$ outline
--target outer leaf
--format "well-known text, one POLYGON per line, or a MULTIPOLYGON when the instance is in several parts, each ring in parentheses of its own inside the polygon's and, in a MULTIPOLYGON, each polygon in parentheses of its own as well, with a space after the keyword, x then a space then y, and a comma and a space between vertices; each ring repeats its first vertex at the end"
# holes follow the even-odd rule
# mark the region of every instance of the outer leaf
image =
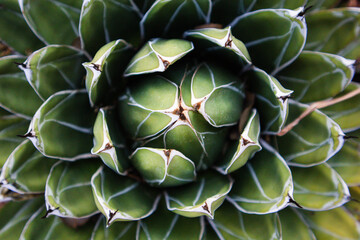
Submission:
POLYGON ((356 220, 348 211, 343 208, 337 208, 332 210, 326 211, 317 212, 307 211, 301 211, 301 215, 302 214, 315 235, 316 239, 321 240, 334 240, 343 239, 354 240, 360 238, 360 225, 356 220))
POLYGON ((91 238, 91 240, 111 240, 115 239, 118 240, 122 240, 135 239, 138 222, 137 221, 125 222, 117 222, 113 223, 111 227, 107 228, 106 222, 106 218, 104 216, 100 216, 98 220, 93 231, 91 238))
POLYGON ((260 127, 259 116, 256 110, 253 109, 248 121, 239 139, 238 144, 234 145, 232 149, 227 153, 225 158, 218 163, 219 167, 215 168, 223 174, 227 174, 237 170, 244 165, 245 165, 248 160, 253 157, 254 154, 262 149, 261 145, 259 143, 260 127))
POLYGON ((160 196, 156 196, 156 192, 142 184, 130 178, 119 176, 112 171, 102 167, 92 176, 91 184, 96 204, 98 208, 106 217, 108 226, 116 221, 129 221, 142 219, 152 214, 155 210, 159 202, 160 196))
POLYGON ((83 65, 87 71, 86 80, 86 87, 88 92, 91 105, 99 104, 106 96, 109 92, 109 88, 116 87, 117 83, 123 74, 126 65, 129 61, 132 52, 130 46, 123 40, 117 40, 112 42, 111 42, 101 48, 96 54, 94 58, 91 62, 83 63, 83 65))
POLYGON ((351 200, 345 205, 346 208, 357 220, 359 223, 360 217, 360 186, 355 186, 357 187, 350 187, 351 200))
POLYGON ((352 59, 356 59, 360 57, 360 33, 358 30, 360 23, 360 19, 359 8, 339 8, 335 9, 332 9, 314 12, 306 17, 308 28, 308 36, 305 48, 311 50, 331 53, 343 56, 352 59))
POLYGON ((276 212, 285 207, 286 207, 293 197, 293 182, 290 170, 282 157, 266 143, 263 140, 261 143, 264 149, 255 155, 255 157, 245 165, 245 167, 239 169, 234 175, 234 186, 231 192, 230 192, 228 200, 239 210, 246 213, 265 214, 276 212))
POLYGON ((337 172, 338 172, 341 177, 346 183, 349 186, 356 186, 360 185, 360 173, 359 175, 360 169, 360 143, 356 143, 355 141, 346 141, 342 149, 334 156, 327 161, 327 164, 331 167, 337 172))
POLYGON ((28 81, 35 91, 41 98, 45 100, 53 94, 61 90, 74 89, 80 88, 83 80, 84 72, 80 64, 86 60, 84 53, 82 51, 72 47, 63 45, 50 45, 38 50, 29 56, 27 60, 19 67, 24 71, 28 81))
MULTIPOLYGON (((360 128, 360 95, 351 98, 345 101, 340 102, 331 106, 322 109, 323 112, 330 117, 336 122, 337 122, 345 133, 350 132, 360 128)), ((352 91, 356 90, 360 88, 360 83, 353 82, 340 94, 336 97, 342 96, 352 91)))
POLYGON ((93 131, 94 133, 94 146, 91 150, 91 153, 100 156, 104 163, 109 167, 121 175, 125 175, 126 171, 128 167, 128 160, 125 142, 122 133, 121 133, 114 114, 112 110, 106 109, 101 108, 96 119, 93 131))
POLYGON ((140 240, 151 239, 174 239, 178 240, 185 239, 202 239, 204 231, 204 220, 202 217, 198 218, 188 218, 180 216, 169 211, 167 211, 165 204, 161 204, 156 212, 149 217, 140 221, 138 229, 136 238, 140 240))
POLYGON ((336 6, 339 2, 339 0, 308 0, 307 3, 308 6, 314 6, 308 11, 315 11, 325 9, 332 8, 336 7, 336 6))
POLYGON ((72 239, 82 240, 86 240, 90 238, 92 231, 93 227, 93 223, 89 222, 85 225, 75 229, 68 226, 58 217, 51 217, 45 220, 40 217, 45 215, 45 207, 42 207, 36 211, 27 222, 23 230, 19 239, 22 240, 32 239, 43 240, 50 239, 55 240, 59 240, 69 238, 70 235, 72 239))
POLYGON ((18 68, 14 62, 20 63, 20 62, 24 61, 24 58, 19 56, 8 56, 0 58, 0 106, 5 109, 22 117, 30 120, 33 115, 40 106, 42 104, 42 100, 38 97, 31 87, 27 82, 25 76, 22 71, 18 68), (21 98, 18 97, 20 94, 21 98))
POLYGON ((41 205, 43 200, 42 198, 38 198, 29 201, 13 202, 8 203, 0 209, 0 238, 3 240, 15 240, 19 239, 19 237, 22 231, 24 226, 28 220, 33 214, 41 205))
POLYGON ((125 71, 124 77, 125 76, 137 75, 141 74, 157 72, 163 72, 172 64, 181 58, 188 53, 193 50, 194 46, 191 42, 185 40, 177 39, 166 40, 157 38, 150 41, 138 51, 138 53, 133 57, 125 71))
POLYGON ((278 216, 277 214, 258 215, 252 214, 245 214, 238 211, 235 207, 228 203, 224 203, 224 204, 217 212, 217 214, 214 220, 209 220, 209 222, 218 235, 219 239, 235 240, 236 239, 249 239, 260 240, 267 239, 271 240, 276 239, 281 239, 281 227, 278 216))
POLYGON ((322 100, 332 97, 341 92, 342 92, 352 79, 354 74, 354 61, 335 55, 317 52, 303 51, 295 61, 290 65, 276 75, 277 79, 287 88, 294 90, 293 96, 295 100, 303 102, 310 102, 322 100), (322 87, 326 85, 326 88, 322 87))
POLYGON ((89 105, 86 91, 81 90, 77 91, 64 91, 56 93, 44 102, 35 114, 29 126, 28 132, 25 136, 29 138, 37 149, 46 156, 54 158, 59 158, 65 160, 73 160, 90 156, 89 151, 92 146, 92 128, 95 116, 89 105), (76 115, 72 114, 76 112, 76 115))
POLYGON ((273 134, 279 132, 284 125, 286 121, 288 113, 288 99, 293 91, 283 88, 279 82, 273 77, 269 75, 264 71, 257 68, 255 68, 246 73, 245 78, 248 82, 252 91, 256 94, 255 108, 259 111, 261 122, 261 127, 263 132, 273 134))
POLYGON ((231 178, 215 173, 217 172, 208 171, 199 176, 196 182, 174 189, 169 189, 165 195, 167 208, 177 214, 187 217, 196 217, 204 215, 213 218, 216 209, 220 207, 225 198, 232 188, 233 182, 231 178))
POLYGON ((133 1, 123 0, 85 0, 82 5, 80 20, 80 32, 82 44, 82 48, 87 50, 90 54, 94 55, 102 46, 114 40, 121 38, 133 44, 139 45, 140 33, 139 23, 142 16, 141 10, 139 8, 133 1))
POLYGON ((31 29, 37 36, 41 40, 46 44, 64 44, 71 45, 79 35, 77 27, 79 23, 81 0, 67 1, 69 0, 57 0, 53 1, 41 0, 19 0, 19 4, 24 17, 31 29))
POLYGON ((244 43, 250 54, 253 63, 264 70, 273 74, 277 72, 295 60, 302 50, 305 43, 307 30, 304 18, 301 14, 304 8, 300 8, 296 10, 279 9, 261 10, 248 13, 238 17, 231 23, 233 34, 244 43))
MULTIPOLYGON (((340 150, 344 142, 343 138, 344 134, 338 124, 324 114, 317 110, 316 110, 302 120, 289 132, 286 135, 276 138, 279 152, 291 166, 296 166, 307 167, 323 163, 329 159, 340 150)), ((294 101, 290 100, 288 124, 303 113, 308 107, 307 105, 301 104, 294 101)))
POLYGON ((313 233, 309 228, 307 224, 305 223, 303 218, 297 211, 289 207, 279 212, 280 224, 281 222, 282 238, 284 240, 314 240, 316 239, 313 233))
POLYGON ((325 163, 323 164, 307 168, 293 167, 291 168, 294 184, 294 198, 299 205, 308 210, 328 210, 342 205, 348 201, 350 196, 349 190, 346 184, 339 174, 325 163))
POLYGON ((192 181, 196 178, 195 163, 185 156, 180 152, 176 150, 172 149, 159 149, 153 148, 141 147, 136 149, 136 150, 130 157, 135 167, 141 174, 149 184, 160 186, 171 186, 182 185, 192 181))
POLYGON ((25 140, 13 151, 5 163, 2 169, 0 177, 0 181, 3 187, 5 187, 15 192, 22 193, 41 193, 44 191, 46 180, 52 166, 56 161, 52 159, 48 159, 38 152, 31 142, 27 140, 25 140))
POLYGON ((91 184, 91 176, 95 173, 99 166, 98 160, 86 159, 85 160, 74 162, 68 162, 60 161, 53 166, 46 182, 45 195, 45 199, 47 211, 47 215, 56 215, 61 217, 76 218, 88 217, 98 213, 96 205, 93 199, 91 184))
POLYGON ((16 51, 20 53, 25 55, 29 54, 37 49, 41 48, 43 46, 42 42, 38 40, 34 34, 29 28, 22 15, 18 4, 16 0, 14 1, 2 1, 1 5, 0 13, 1 17, 0 22, 0 29, 2 29, 0 36, 1 41, 4 41, 16 51))

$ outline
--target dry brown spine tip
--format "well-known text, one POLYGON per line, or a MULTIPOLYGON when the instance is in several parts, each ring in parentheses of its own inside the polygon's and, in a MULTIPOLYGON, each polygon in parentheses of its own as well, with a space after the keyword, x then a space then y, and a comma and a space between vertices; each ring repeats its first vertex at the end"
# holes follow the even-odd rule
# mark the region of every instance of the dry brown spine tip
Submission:
POLYGON ((29 132, 24 135, 17 135, 17 136, 22 138, 26 138, 31 137, 29 138, 34 137, 36 136, 34 135, 33 134, 31 131, 29 132))
POLYGON ((210 213, 209 208, 207 204, 207 203, 206 201, 202 207, 204 210, 210 213))
POLYGON ((13 63, 24 68, 27 68, 26 64, 17 62, 15 62, 13 63))
POLYGON ((99 64, 91 63, 93 67, 96 71, 100 71, 101 73, 100 65, 99 64))
POLYGON ((59 209, 59 207, 58 207, 54 209, 51 209, 51 208, 46 211, 45 215, 40 218, 43 219, 44 219, 48 217, 48 215, 54 211, 59 209))
POLYGON ((254 144, 254 142, 250 140, 243 138, 242 137, 243 141, 242 145, 245 146, 250 143, 254 144))
POLYGON ((107 222, 108 227, 110 225, 110 221, 111 221, 118 211, 120 209, 115 210, 117 211, 111 212, 111 210, 109 210, 109 218, 107 222))

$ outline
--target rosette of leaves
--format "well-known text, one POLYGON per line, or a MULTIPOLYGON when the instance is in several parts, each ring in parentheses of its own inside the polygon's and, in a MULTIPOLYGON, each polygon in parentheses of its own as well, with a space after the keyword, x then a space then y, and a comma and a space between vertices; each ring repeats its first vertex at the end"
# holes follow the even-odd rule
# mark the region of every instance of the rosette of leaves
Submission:
POLYGON ((282 239, 360 239, 357 206, 352 200, 358 197, 360 156, 358 139, 360 124, 360 89, 356 73, 360 54, 359 41, 360 9, 335 1, 297 1, 153 0, 144 1, 122 0, 53 0, 0 0, 1 51, 0 66, 0 200, 3 204, 0 210, 0 239, 282 239))

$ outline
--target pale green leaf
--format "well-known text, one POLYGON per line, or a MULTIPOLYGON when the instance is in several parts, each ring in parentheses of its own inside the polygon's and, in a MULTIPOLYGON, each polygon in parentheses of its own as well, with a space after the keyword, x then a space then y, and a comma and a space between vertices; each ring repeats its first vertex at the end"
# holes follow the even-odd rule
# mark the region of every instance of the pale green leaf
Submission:
POLYGON ((314 240, 316 239, 313 233, 306 223, 305 223, 303 218, 295 209, 288 207, 278 213, 281 225, 282 235, 282 239, 285 240, 314 240))
POLYGON ((94 228, 91 238, 91 240, 124 240, 135 239, 136 235, 137 227, 138 223, 137 221, 125 222, 114 222, 111 227, 107 227, 106 223, 106 219, 104 216, 100 216, 94 228))

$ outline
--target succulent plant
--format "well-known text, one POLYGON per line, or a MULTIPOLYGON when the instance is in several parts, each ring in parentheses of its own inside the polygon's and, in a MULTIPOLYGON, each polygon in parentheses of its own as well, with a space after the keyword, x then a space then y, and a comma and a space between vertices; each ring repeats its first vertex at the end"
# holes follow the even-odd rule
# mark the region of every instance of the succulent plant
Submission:
POLYGON ((345 1, 283 0, 260 1, 252 0, 83 0, 0 0, 0 180, 0 239, 262 239, 360 239, 359 215, 360 149, 360 89, 356 73, 360 56, 360 9, 345 1))

